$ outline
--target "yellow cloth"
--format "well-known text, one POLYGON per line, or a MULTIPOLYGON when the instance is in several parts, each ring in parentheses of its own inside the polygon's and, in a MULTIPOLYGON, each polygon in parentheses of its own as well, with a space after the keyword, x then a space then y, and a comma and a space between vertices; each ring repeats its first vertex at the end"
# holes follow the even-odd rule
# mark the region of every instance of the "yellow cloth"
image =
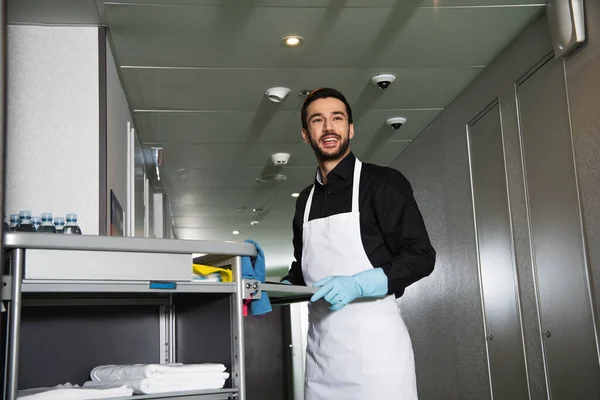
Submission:
POLYGON ((231 270, 198 264, 193 264, 193 270, 194 274, 201 275, 207 275, 215 273, 219 273, 221 276, 222 282, 232 282, 233 275, 231 270))

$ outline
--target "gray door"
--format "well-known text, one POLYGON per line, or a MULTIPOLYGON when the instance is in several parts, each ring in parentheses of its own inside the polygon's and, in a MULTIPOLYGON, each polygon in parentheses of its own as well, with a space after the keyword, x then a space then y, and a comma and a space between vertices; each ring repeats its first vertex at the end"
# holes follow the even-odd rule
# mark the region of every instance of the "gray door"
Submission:
POLYGON ((583 239, 581 214, 573 152, 563 62, 550 57, 517 85, 518 106, 520 117, 521 143, 528 205, 533 264, 537 286, 539 313, 547 379, 552 399, 600 399, 600 374, 595 325, 592 313, 587 261, 583 239))
POLYGON ((470 161, 478 256, 482 293, 491 387, 494 400, 507 399, 513 400, 529 398, 518 290, 507 185, 500 109, 499 102, 495 101, 468 125, 469 157, 470 161))

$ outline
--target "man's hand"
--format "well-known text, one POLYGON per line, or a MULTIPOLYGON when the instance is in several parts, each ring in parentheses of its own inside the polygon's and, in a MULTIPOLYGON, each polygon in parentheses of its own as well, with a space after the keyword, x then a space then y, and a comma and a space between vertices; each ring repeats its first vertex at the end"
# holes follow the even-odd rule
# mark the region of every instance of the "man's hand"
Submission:
POLYGON ((338 311, 361 295, 362 295, 362 291, 358 284, 353 276, 329 276, 315 283, 313 286, 321 288, 310 298, 311 302, 315 302, 322 298, 332 305, 329 309, 333 311, 338 311))
POLYGON ((316 302, 322 298, 326 301, 331 304, 330 310, 337 311, 341 309, 359 297, 383 297, 387 294, 388 288, 388 281, 387 277, 381 268, 373 268, 359 273, 353 276, 329 276, 313 284, 313 286, 321 288, 311 297, 310 302, 316 302))

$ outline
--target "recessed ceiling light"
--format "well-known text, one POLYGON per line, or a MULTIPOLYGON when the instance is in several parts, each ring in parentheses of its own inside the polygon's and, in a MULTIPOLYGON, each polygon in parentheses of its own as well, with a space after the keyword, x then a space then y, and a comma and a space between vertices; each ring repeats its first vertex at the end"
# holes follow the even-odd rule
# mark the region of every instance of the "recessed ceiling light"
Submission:
POLYGON ((258 225, 259 223, 259 221, 252 221, 249 223, 253 226, 258 225))
POLYGON ((286 180, 288 176, 281 174, 265 174, 267 175, 262 175, 256 179, 259 181, 264 182, 282 182, 286 180))
POLYGON ((290 47, 297 47, 302 45, 304 41, 302 37, 294 35, 290 35, 292 36, 287 36, 283 38, 282 37, 281 44, 290 47))
POLYGON ((299 197, 299 193, 292 193, 291 196, 295 198, 299 197))
POLYGON ((238 230, 234 230, 232 233, 232 234, 237 235, 240 233, 238 230))
POLYGON ((300 96, 307 97, 311 92, 311 90, 307 89, 303 89, 305 90, 301 90, 298 92, 300 96))

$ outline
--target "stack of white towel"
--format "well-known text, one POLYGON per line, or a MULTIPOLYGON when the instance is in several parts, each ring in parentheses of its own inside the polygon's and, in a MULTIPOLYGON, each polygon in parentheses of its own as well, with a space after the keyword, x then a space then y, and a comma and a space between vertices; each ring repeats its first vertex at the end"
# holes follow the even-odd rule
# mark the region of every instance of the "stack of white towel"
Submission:
POLYGON ((227 368, 222 364, 146 364, 124 365, 113 365, 99 366, 93 369, 90 374, 91 381, 85 383, 83 387, 94 388, 108 388, 126 386, 132 389, 137 394, 149 394, 170 392, 220 389, 224 387, 226 381, 229 377, 229 373, 225 372, 227 368))
POLYGON ((122 397, 133 396, 133 390, 125 385, 102 388, 94 388, 82 387, 68 383, 65 384, 49 387, 20 390, 17 396, 18 400, 82 400, 101 399, 122 397))

